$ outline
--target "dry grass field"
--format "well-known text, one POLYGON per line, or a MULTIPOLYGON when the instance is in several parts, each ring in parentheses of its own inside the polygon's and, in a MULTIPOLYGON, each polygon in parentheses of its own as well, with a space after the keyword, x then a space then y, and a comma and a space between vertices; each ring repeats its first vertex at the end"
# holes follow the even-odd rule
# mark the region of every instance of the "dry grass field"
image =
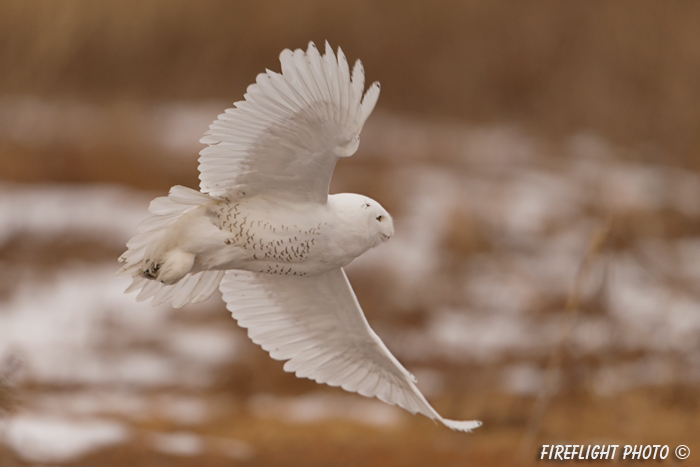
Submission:
POLYGON ((672 453, 661 465, 700 465, 700 70, 700 5, 692 2, 419 1, 286 2, 8 1, 0 7, 0 466, 309 466, 542 465, 537 456, 543 444, 668 444, 672 453), (395 216, 397 237, 352 263, 347 271, 371 325, 412 373, 437 410, 451 419, 481 419, 485 425, 471 434, 454 433, 424 418, 288 374, 237 327, 217 294, 204 304, 181 309, 137 303, 114 274, 120 253, 151 200, 176 184, 197 187, 197 140, 218 113, 241 97, 258 72, 278 68, 279 51, 328 40, 365 65, 368 80, 382 82, 382 96, 363 133, 359 153, 337 166, 331 191, 363 193, 381 202, 395 216), (681 462, 672 452, 678 444, 689 445, 691 457, 681 462))

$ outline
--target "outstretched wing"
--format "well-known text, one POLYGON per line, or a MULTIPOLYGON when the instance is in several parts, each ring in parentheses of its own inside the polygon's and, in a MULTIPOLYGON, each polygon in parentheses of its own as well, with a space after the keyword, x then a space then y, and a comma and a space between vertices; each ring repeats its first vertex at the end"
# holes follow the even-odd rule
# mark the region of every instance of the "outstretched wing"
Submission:
POLYGON ((343 270, 339 269, 321 275, 309 277, 278 276, 231 270, 227 271, 220 287, 229 310, 241 326, 247 328, 250 338, 269 352, 273 359, 287 360, 284 369, 297 375, 371 397, 376 397, 385 402, 398 405, 413 413, 419 413, 441 422, 454 430, 469 431, 481 425, 479 421, 456 421, 444 419, 432 408, 414 384, 415 378, 399 363, 369 326, 343 270))
POLYGON ((200 187, 203 192, 218 196, 230 196, 235 197, 267 194, 297 201, 326 202, 331 175, 338 158, 354 155, 359 143, 359 135, 379 96, 379 84, 375 82, 364 95, 364 71, 359 59, 355 65, 351 76, 346 58, 339 48, 337 59, 327 42, 325 55, 321 55, 314 44, 310 43, 307 51, 285 49, 280 55, 282 74, 268 70, 258 75, 256 83, 249 86, 244 101, 236 102, 234 109, 228 109, 213 122, 201 142, 210 145, 200 152, 200 187))

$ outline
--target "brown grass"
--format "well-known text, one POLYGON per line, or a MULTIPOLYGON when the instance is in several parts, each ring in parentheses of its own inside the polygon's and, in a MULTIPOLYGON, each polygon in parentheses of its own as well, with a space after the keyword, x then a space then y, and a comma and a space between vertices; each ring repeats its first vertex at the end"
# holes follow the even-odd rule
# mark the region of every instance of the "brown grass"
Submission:
POLYGON ((220 99, 222 103, 239 99, 248 83, 265 67, 278 69, 277 55, 284 47, 303 47, 310 40, 341 45, 351 60, 361 56, 371 80, 380 80, 383 85, 382 108, 425 116, 451 115, 473 122, 516 121, 556 136, 587 129, 596 130, 618 142, 643 148, 642 157, 669 160, 698 168, 700 143, 700 45, 700 5, 694 2, 618 1, 559 2, 551 1, 414 1, 286 2, 170 1, 87 1, 41 2, 11 0, 0 3, 0 94, 70 95, 104 100, 139 99, 220 99))

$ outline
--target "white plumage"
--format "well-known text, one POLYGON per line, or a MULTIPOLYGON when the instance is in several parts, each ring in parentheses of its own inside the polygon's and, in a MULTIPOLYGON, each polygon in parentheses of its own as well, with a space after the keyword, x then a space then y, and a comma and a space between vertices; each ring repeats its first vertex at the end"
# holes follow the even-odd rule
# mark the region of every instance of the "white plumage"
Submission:
POLYGON ((206 300, 218 286, 233 316, 254 341, 279 360, 286 360, 285 370, 310 379, 379 399, 441 422, 454 430, 469 431, 479 426, 481 422, 444 420, 428 403, 415 385, 415 379, 395 358, 369 326, 342 268, 358 256, 393 236, 392 217, 374 200, 355 194, 328 195, 330 179, 337 160, 356 153, 360 133, 379 97, 379 83, 372 84, 364 94, 364 72, 359 60, 351 71, 340 48, 337 57, 327 44, 323 57, 312 42, 306 52, 285 50, 281 54, 282 74, 266 70, 248 89, 244 99, 216 119, 201 141, 209 146, 200 152, 200 192, 176 185, 167 197, 156 198, 149 207, 154 216, 142 221, 121 260, 124 264, 119 273, 134 278, 127 292, 140 290, 137 300, 151 299, 154 305, 170 300, 175 307, 206 300))

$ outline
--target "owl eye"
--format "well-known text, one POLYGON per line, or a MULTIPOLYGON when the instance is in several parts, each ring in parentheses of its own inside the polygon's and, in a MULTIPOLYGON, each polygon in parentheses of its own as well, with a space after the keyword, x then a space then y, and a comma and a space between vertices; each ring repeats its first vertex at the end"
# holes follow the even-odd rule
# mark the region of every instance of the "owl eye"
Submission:
POLYGON ((383 217, 382 215, 378 215, 380 216, 376 217, 376 220, 380 221, 380 223, 383 217))

